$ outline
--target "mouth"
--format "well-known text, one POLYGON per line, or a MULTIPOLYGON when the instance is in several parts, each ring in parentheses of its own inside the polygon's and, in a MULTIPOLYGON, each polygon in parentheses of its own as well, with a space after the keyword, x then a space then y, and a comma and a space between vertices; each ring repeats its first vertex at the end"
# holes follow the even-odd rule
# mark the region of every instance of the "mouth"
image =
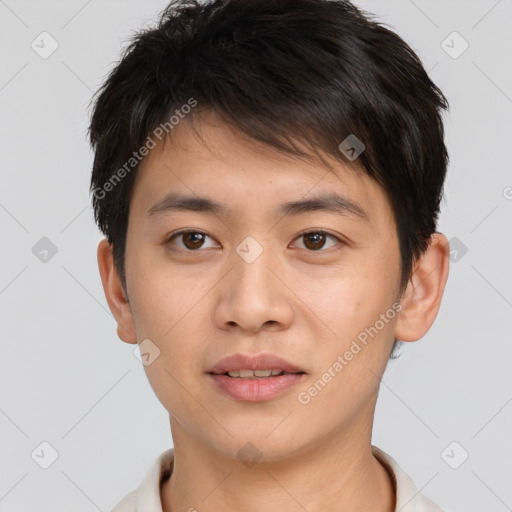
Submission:
POLYGON ((295 365, 281 358, 271 354, 248 355, 242 354, 236 354, 223 359, 207 372, 218 390, 226 396, 237 401, 248 402, 263 402, 281 397, 302 382, 307 372, 295 365))
POLYGON ((259 354, 236 354, 226 357, 219 361, 211 368, 206 372, 215 375, 226 375, 232 378, 267 378, 276 377, 285 374, 291 374, 306 373, 304 369, 297 366, 282 358, 272 354, 264 353, 259 354))
POLYGON ((211 374, 216 375, 223 375, 227 376, 231 378, 240 379, 264 379, 274 377, 278 377, 283 375, 287 375, 306 374, 302 371, 298 371, 288 372, 281 369, 263 369, 259 370, 243 369, 238 370, 234 370, 227 372, 219 373, 211 372, 211 374))

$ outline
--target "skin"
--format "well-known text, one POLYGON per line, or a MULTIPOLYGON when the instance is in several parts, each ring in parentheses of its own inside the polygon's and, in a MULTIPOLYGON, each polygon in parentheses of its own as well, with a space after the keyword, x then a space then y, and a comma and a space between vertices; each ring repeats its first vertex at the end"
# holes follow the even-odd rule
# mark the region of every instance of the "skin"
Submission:
POLYGON ((423 338, 436 317, 448 275, 449 247, 445 235, 434 233, 429 249, 416 264, 405 294, 399 297, 400 257, 395 221, 385 193, 372 179, 333 159, 334 173, 320 164, 291 158, 244 137, 212 115, 203 115, 193 130, 186 120, 172 130, 172 138, 152 150, 139 169, 131 202, 126 245, 127 300, 106 238, 98 246, 98 263, 106 298, 116 320, 119 339, 131 345, 148 338, 160 349, 160 355, 144 368, 155 394, 169 413, 175 452, 173 475, 161 488, 163 512, 176 511, 318 511, 323 510, 392 512, 395 508, 395 494, 389 474, 371 452, 371 434, 379 385, 395 338, 409 342, 423 338), (274 399, 257 403, 240 402, 219 393, 206 371, 221 358, 235 353, 256 354, 264 352, 278 355, 307 372, 299 386, 274 399), (370 222, 324 210, 274 219, 270 213, 278 204, 334 190, 364 207, 370 222), (365 328, 371 326, 396 302, 403 307, 307 405, 299 402, 297 396, 319 379, 365 328), (192 211, 174 211, 158 216, 147 216, 148 210, 169 192, 181 192, 213 199, 228 206, 232 214, 224 216, 192 211), (244 262, 235 249, 249 235, 264 248, 253 263, 244 262), (262 455, 252 467, 243 464, 236 453, 249 441, 262 455), (171 234, 184 228, 208 232, 202 244, 184 235, 167 242, 171 234), (305 231, 316 233, 320 228, 335 236, 316 243, 301 235, 305 231))

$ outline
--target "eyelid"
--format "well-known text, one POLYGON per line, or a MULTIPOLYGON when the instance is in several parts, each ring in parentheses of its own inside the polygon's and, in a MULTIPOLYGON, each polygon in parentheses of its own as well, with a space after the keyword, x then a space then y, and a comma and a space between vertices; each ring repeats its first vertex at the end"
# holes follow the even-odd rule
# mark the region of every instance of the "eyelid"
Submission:
POLYGON ((194 233, 199 233, 201 234, 210 236, 209 233, 203 230, 194 228, 186 228, 173 232, 166 236, 165 242, 169 241, 175 237, 181 234, 194 233))
MULTIPOLYGON (((206 231, 199 229, 194 229, 186 228, 172 233, 166 237, 164 241, 164 245, 166 245, 170 243, 173 239, 182 235, 190 233, 197 233, 206 236, 210 237, 213 240, 215 240, 213 236, 212 236, 206 231)), ((184 249, 190 252, 198 252, 199 250, 195 251, 184 249)))

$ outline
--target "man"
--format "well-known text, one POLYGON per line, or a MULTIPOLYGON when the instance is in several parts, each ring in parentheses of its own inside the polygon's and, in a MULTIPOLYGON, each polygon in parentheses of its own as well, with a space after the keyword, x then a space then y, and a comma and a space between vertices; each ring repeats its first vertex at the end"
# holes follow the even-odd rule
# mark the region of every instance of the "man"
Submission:
POLYGON ((114 512, 324 510, 390 512, 434 512, 442 509, 421 494, 391 457, 371 444, 372 425, 381 376, 399 344, 423 338, 437 316, 448 274, 449 243, 436 227, 448 159, 440 111, 449 107, 441 91, 432 83, 416 55, 403 40, 345 0, 214 0, 172 2, 162 14, 158 27, 138 33, 98 93, 89 131, 95 155, 91 184, 96 220, 106 237, 98 246, 98 261, 103 286, 121 341, 139 345, 149 382, 169 415, 174 447, 162 453, 140 485, 117 505, 114 512))

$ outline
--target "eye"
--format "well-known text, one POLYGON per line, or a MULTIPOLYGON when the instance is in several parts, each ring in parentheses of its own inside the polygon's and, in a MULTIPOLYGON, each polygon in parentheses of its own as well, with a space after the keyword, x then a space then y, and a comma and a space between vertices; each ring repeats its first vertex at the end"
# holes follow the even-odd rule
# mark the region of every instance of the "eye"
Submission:
POLYGON ((184 230, 174 234, 164 243, 167 245, 172 244, 175 239, 181 240, 183 245, 176 244, 179 248, 191 251, 194 251, 201 248, 204 248, 204 243, 206 238, 212 238, 206 233, 201 231, 193 230, 188 231, 184 230))
MULTIPOLYGON (((178 248, 193 252, 199 249, 210 248, 204 245, 207 238, 213 239, 205 232, 197 230, 184 230, 173 234, 166 240, 165 245, 177 245, 178 248), (174 240, 180 240, 182 245, 175 243, 174 240)), ((322 230, 304 232, 298 236, 297 240, 303 239, 305 241, 302 248, 306 249, 310 252, 323 252, 337 244, 343 244, 342 240, 335 236, 322 230), (325 247, 327 238, 335 241, 330 247, 325 247)))
MULTIPOLYGON (((325 247, 326 239, 330 238, 334 240, 340 244, 343 244, 342 240, 322 230, 312 231, 302 233, 297 239, 298 240, 302 239, 305 240, 304 247, 310 251, 318 251, 323 252, 326 250, 325 247)), ((331 247, 327 247, 328 250, 331 247)))

